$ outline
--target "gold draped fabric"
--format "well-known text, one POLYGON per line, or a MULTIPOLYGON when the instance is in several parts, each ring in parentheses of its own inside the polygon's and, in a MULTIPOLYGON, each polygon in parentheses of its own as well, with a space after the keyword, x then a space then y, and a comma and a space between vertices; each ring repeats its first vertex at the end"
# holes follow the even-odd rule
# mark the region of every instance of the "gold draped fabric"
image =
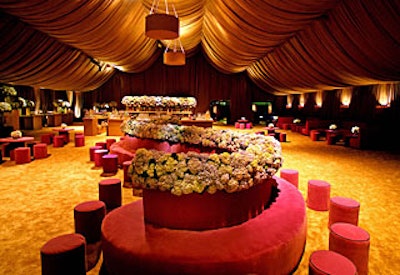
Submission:
MULTIPOLYGON (((180 39, 188 58, 201 49, 209 62, 220 72, 229 74, 246 72, 251 80, 264 90, 277 95, 294 94, 347 87, 400 81, 400 0, 385 1, 367 0, 295 0, 291 1, 273 0, 254 1, 246 0, 170 0, 174 5, 180 20, 180 39)), ((156 61, 168 42, 149 39, 144 33, 145 17, 150 11, 153 0, 134 1, 130 0, 89 0, 83 1, 47 0, 0 0, 0 82, 59 90, 90 91, 103 85, 117 70, 126 73, 136 73, 145 71, 156 61)), ((165 10, 164 1, 160 1, 159 11, 165 10)))

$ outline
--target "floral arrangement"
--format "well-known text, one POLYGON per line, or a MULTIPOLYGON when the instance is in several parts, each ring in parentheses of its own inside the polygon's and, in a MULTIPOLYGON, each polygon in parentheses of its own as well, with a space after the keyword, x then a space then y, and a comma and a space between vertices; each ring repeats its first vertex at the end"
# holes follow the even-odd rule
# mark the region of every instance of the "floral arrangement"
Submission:
POLYGON ((330 130, 336 130, 337 129, 337 125, 335 124, 331 124, 329 127, 330 130))
POLYGON ((65 123, 61 123, 61 125, 60 125, 62 129, 68 128, 66 127, 69 126, 65 123))
POLYGON ((7 102, 0 102, 0 113, 7 112, 11 111, 12 110, 12 106, 7 102))
POLYGON ((281 147, 279 142, 273 137, 227 130, 215 130, 211 128, 204 128, 193 126, 184 126, 169 124, 154 124, 128 120, 122 127, 123 131, 130 135, 141 138, 148 138, 172 142, 184 143, 214 148, 222 153, 213 153, 209 154, 193 152, 183 153, 169 153, 152 150, 147 150, 143 148, 136 150, 134 158, 128 172, 134 183, 135 187, 165 190, 169 190, 172 194, 178 195, 187 194, 194 192, 199 193, 205 192, 214 193, 218 190, 224 190, 228 192, 235 192, 247 189, 258 183, 256 179, 263 179, 272 177, 282 165, 281 147))
POLYGON ((15 139, 23 137, 22 136, 22 132, 18 130, 14 130, 16 131, 12 131, 10 134, 11 137, 15 139))
POLYGON ((179 110, 190 109, 194 109, 197 105, 197 100, 193 97, 179 97, 157 96, 124 96, 120 102, 128 107, 139 108, 149 108, 153 109, 157 108, 168 109, 175 109, 179 110))
POLYGON ((7 85, 2 85, 0 88, 0 94, 5 97, 8 96, 16 96, 17 94, 17 92, 14 87, 6 86, 7 85))
POLYGON ((276 126, 272 123, 269 123, 268 126, 268 128, 274 128, 276 126))
POLYGON ((351 133, 355 134, 359 134, 360 128, 357 126, 353 126, 351 129, 351 133))

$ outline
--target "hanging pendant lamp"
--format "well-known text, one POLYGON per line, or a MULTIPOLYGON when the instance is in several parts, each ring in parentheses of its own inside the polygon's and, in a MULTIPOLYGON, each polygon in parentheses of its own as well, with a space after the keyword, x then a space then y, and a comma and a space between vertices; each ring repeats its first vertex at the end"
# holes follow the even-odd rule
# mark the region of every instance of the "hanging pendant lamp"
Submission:
POLYGON ((169 40, 174 39, 179 37, 179 21, 174 5, 172 5, 174 11, 174 15, 170 14, 169 13, 168 5, 167 0, 165 0, 165 14, 161 13, 157 13, 159 2, 159 1, 154 1, 150 11, 150 14, 146 16, 145 21, 145 34, 150 38, 158 40, 169 40))
POLYGON ((173 48, 170 48, 170 46, 171 42, 167 47, 164 52, 163 58, 163 62, 165 65, 176 66, 180 66, 185 65, 186 58, 184 49, 179 38, 178 40, 174 40, 173 44, 173 48), (179 42, 180 48, 176 47, 178 42, 179 42))

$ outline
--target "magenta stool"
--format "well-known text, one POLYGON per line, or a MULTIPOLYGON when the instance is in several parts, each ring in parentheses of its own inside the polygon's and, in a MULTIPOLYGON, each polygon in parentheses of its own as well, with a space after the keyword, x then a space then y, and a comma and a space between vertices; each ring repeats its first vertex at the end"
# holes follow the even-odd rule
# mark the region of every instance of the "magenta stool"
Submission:
POLYGON ((67 234, 56 237, 48 241, 41 247, 40 252, 41 259, 42 275, 74 274, 79 275, 86 275, 86 261, 85 254, 86 244, 84 236, 74 233, 76 234, 67 234))
POLYGON ((102 167, 102 157, 108 153, 108 150, 104 149, 98 149, 94 151, 94 162, 96 167, 102 167))
POLYGON ((241 129, 245 129, 245 123, 239 123, 239 128, 241 129))
POLYGON ((111 178, 113 179, 109 179, 101 180, 98 185, 99 187, 99 200, 103 201, 105 203, 107 212, 108 212, 122 205, 122 199, 121 180, 116 178, 111 178))
POLYGON ((115 174, 118 172, 118 155, 114 154, 106 154, 102 156, 102 163, 103 171, 104 175, 115 174))
POLYGON ((252 123, 250 122, 248 123, 246 123, 246 129, 251 129, 252 127, 252 123))
POLYGON ((291 169, 281 169, 280 172, 280 177, 291 183, 297 188, 298 188, 299 173, 297 170, 291 169))
POLYGON ((50 134, 42 134, 40 138, 42 144, 43 143, 47 143, 45 144, 50 145, 52 142, 52 138, 54 137, 50 134))
POLYGON ((80 134, 81 135, 75 135, 74 141, 75 143, 75 147, 81 147, 85 146, 85 139, 84 135, 80 134))
POLYGON ((14 149, 14 156, 16 164, 23 164, 31 162, 31 151, 29 147, 19 147, 14 149))
POLYGON ((330 226, 329 241, 329 250, 334 251, 346 257, 352 261, 355 265, 357 269, 358 274, 363 275, 369 274, 368 273, 369 249, 370 245, 370 237, 369 233, 365 230, 355 225, 347 223, 338 222, 333 224, 330 226))
POLYGON ((349 198, 341 197, 337 196, 330 199, 329 212, 329 220, 328 227, 334 223, 339 222, 344 222, 349 223, 354 225, 358 225, 358 220, 360 207, 360 203, 353 199, 349 198))
POLYGON ((46 157, 48 156, 47 149, 47 144, 45 143, 40 143, 33 145, 33 154, 35 159, 47 158, 46 157))
POLYGON ((90 161, 94 161, 94 154, 95 150, 98 150, 103 148, 100 146, 92 146, 89 148, 90 160, 90 161))
POLYGON ((307 199, 307 206, 311 209, 319 211, 325 211, 329 210, 330 194, 330 185, 328 182, 321 180, 309 180, 308 182, 307 199))
POLYGON ((110 150, 110 146, 117 141, 115 140, 117 139, 106 139, 106 149, 109 150, 110 150))
POLYGON ((55 137, 54 135, 53 142, 53 147, 63 147, 65 144, 65 137, 62 135, 56 135, 55 137))
POLYGON ((131 188, 132 186, 132 180, 130 176, 128 174, 129 166, 131 165, 132 161, 124 161, 122 165, 123 169, 124 180, 123 181, 123 187, 131 188))
POLYGON ((353 275, 357 274, 357 269, 353 262, 344 256, 340 254, 333 251, 325 250, 317 250, 312 253, 309 260, 309 275, 353 275))
POLYGON ((97 142, 96 141, 95 146, 101 146, 103 150, 104 149, 107 149, 107 143, 105 142, 97 142))
POLYGON ((240 123, 239 122, 235 122, 235 128, 240 128, 240 123))
POLYGON ((286 133, 283 133, 283 132, 279 134, 279 141, 282 142, 286 142, 286 133))

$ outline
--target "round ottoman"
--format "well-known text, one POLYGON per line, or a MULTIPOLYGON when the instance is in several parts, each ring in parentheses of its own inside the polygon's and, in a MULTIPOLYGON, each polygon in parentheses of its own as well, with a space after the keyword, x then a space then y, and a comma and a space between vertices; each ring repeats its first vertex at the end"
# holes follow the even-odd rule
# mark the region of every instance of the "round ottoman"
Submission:
POLYGON ((106 149, 109 150, 110 150, 110 146, 117 141, 115 140, 117 139, 106 139, 106 149))
POLYGON ((99 187, 99 200, 103 201, 105 203, 107 212, 119 207, 122 205, 122 198, 121 181, 120 179, 112 178, 114 179, 109 179, 101 180, 98 185, 99 187))
POLYGON ((105 142, 97 142, 96 141, 95 146, 101 146, 103 150, 104 149, 107 149, 107 143, 105 142))
POLYGON ((130 164, 131 166, 132 161, 124 161, 123 164, 123 172, 124 176, 123 181, 123 186, 129 188, 133 187, 132 186, 132 181, 131 177, 128 176, 128 171, 130 164))
POLYGON ((60 135, 56 135, 58 136, 54 136, 53 141, 53 147, 63 147, 65 143, 65 139, 64 136, 60 135))
POLYGON ((280 176, 281 178, 286 180, 291 183, 297 188, 298 188, 299 173, 297 170, 291 169, 281 169, 280 172, 280 176))
POLYGON ((279 141, 282 142, 286 142, 286 133, 283 133, 283 132, 279 134, 279 141))
POLYGON ((29 163, 31 160, 31 156, 30 151, 31 151, 29 147, 19 147, 15 149, 14 150, 14 155, 15 163, 18 164, 22 164, 29 163))
POLYGON ((334 251, 346 257, 352 261, 355 265, 357 269, 358 274, 363 275, 369 274, 368 273, 369 247, 370 247, 370 236, 368 232, 361 228, 355 225, 347 223, 338 222, 333 224, 330 226, 329 241, 329 250, 334 251))
POLYGON ((353 199, 344 197, 337 196, 330 199, 329 212, 329 221, 328 226, 336 222, 345 222, 353 224, 358 226, 358 220, 360 207, 360 203, 353 199))
POLYGON ((102 167, 102 157, 108 153, 108 150, 104 149, 98 149, 94 151, 94 162, 96 167, 102 167))
POLYGON ((75 143, 75 147, 83 147, 85 144, 85 140, 84 135, 80 134, 81 135, 75 135, 75 140, 74 138, 75 143))
POLYGON ((310 137, 312 141, 318 141, 320 136, 320 132, 317 130, 311 130, 310 133, 310 137))
POLYGON ((90 160, 90 161, 94 161, 94 151, 97 150, 102 149, 102 147, 100 146, 92 146, 89 148, 90 160))
POLYGON ((333 251, 325 250, 319 250, 313 252, 310 257, 309 262, 309 274, 312 275, 353 275, 357 274, 357 270, 355 266, 352 261, 340 254, 333 251))
POLYGON ((41 143, 47 143, 45 144, 50 145, 52 142, 52 138, 54 137, 50 134, 42 134, 40 138, 41 143))
POLYGON ((118 155, 114 154, 106 154, 102 156, 102 162, 103 172, 103 176, 111 175, 115 175, 118 171, 118 155))
POLYGON ((308 182, 307 201, 307 206, 311 209, 319 211, 325 211, 329 210, 330 190, 330 185, 328 182, 321 180, 309 180, 308 182))
POLYGON ((45 243, 40 250, 42 271, 42 275, 68 275, 72 274, 81 275, 86 275, 86 265, 85 252, 86 244, 85 239, 82 235, 74 233, 76 234, 66 234, 54 238, 45 243))
POLYGON ((47 151, 47 144, 45 143, 38 143, 33 146, 33 150, 34 158, 37 159, 46 158, 48 156, 47 151))
POLYGON ((106 211, 105 202, 98 200, 89 201, 83 202, 75 206, 74 211, 75 233, 79 233, 85 237, 87 243, 93 243, 97 242, 101 240, 101 225, 106 211))

